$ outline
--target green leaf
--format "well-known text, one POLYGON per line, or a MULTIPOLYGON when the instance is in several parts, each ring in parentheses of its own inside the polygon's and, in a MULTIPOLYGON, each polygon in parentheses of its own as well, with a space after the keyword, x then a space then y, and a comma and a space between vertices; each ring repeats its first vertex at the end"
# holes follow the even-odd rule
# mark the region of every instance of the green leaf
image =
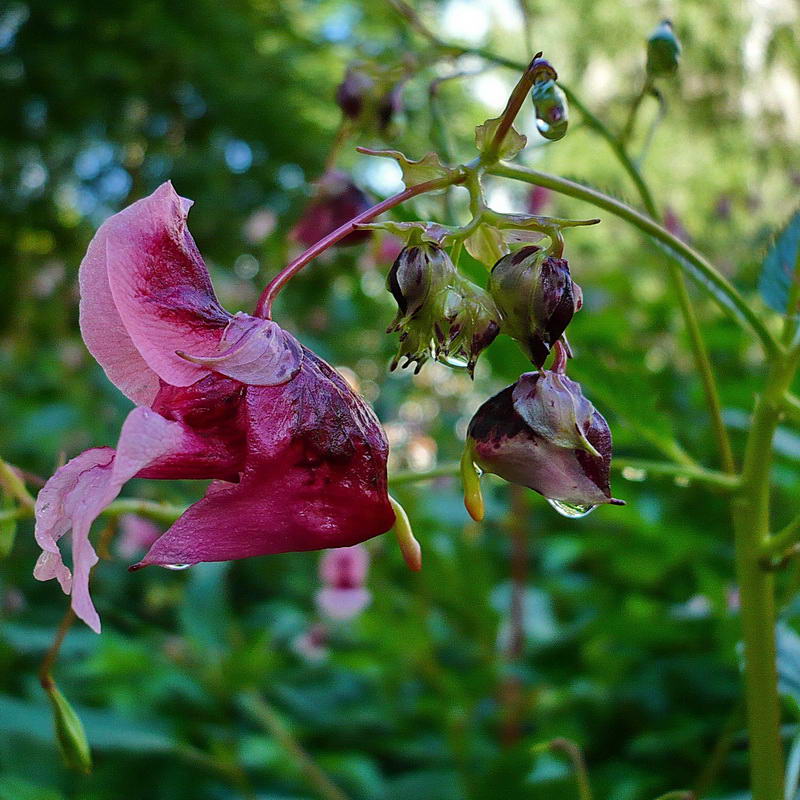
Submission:
POLYGON ((440 224, 421 221, 397 221, 388 220, 376 223, 367 223, 356 226, 360 229, 385 231, 410 242, 415 234, 419 240, 441 245, 453 229, 440 224))
POLYGON ((429 181, 456 175, 458 170, 446 166, 442 163, 438 153, 430 152, 416 161, 411 160, 398 150, 368 150, 364 148, 359 148, 360 152, 375 156, 392 158, 399 164, 403 177, 403 181, 407 188, 429 181))
POLYGON ((798 266, 798 251, 800 247, 800 210, 797 210, 779 233, 764 258, 759 286, 762 297, 768 306, 779 313, 787 314, 791 288, 798 266))
POLYGON ((464 241, 466 249, 473 258, 490 268, 495 264, 498 259, 510 251, 502 233, 493 226, 483 223, 464 241))
MULTIPOLYGON (((511 159, 527 146, 527 137, 519 132, 512 126, 505 135, 497 157, 504 159, 511 159)), ((475 140, 477 149, 482 153, 486 152, 494 138, 502 117, 489 119, 475 128, 475 140)))
POLYGON ((0 522, 0 558, 4 558, 9 555, 13 548, 16 536, 17 526, 17 519, 5 519, 0 522))
POLYGON ((16 776, 8 776, 0 778, 0 800, 63 800, 63 795, 54 789, 35 784, 16 776))

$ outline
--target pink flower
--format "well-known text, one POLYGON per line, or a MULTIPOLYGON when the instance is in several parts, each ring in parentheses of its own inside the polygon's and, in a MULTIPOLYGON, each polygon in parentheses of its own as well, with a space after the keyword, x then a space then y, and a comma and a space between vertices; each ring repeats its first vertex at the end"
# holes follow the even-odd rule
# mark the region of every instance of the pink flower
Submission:
POLYGON ((124 558, 128 559, 148 549, 162 534, 162 530, 150 520, 133 513, 122 514, 119 520, 119 538, 117 544, 117 552, 124 558))
POLYGON ((204 498, 189 508, 154 544, 136 568, 152 564, 165 566, 352 545, 388 530, 395 520, 386 489, 387 441, 372 410, 351 390, 339 374, 272 321, 225 311, 217 302, 206 267, 185 225, 190 204, 165 183, 150 195, 107 220, 92 241, 80 269, 80 321, 84 342, 114 384, 138 405, 124 422, 116 450, 105 446, 86 451, 58 470, 42 489, 36 502, 36 538, 43 551, 33 573, 41 580, 57 578, 78 616, 97 632, 101 624, 88 592, 89 572, 98 559, 88 537, 92 523, 130 478, 214 479, 204 498), (63 563, 57 541, 72 530, 72 571, 63 563))
POLYGON ((317 593, 316 600, 317 606, 321 613, 334 620, 349 620, 361 613, 371 601, 371 594, 364 586, 369 563, 369 553, 363 545, 358 544, 348 548, 341 548, 327 551, 320 560, 320 576, 325 586, 317 593))

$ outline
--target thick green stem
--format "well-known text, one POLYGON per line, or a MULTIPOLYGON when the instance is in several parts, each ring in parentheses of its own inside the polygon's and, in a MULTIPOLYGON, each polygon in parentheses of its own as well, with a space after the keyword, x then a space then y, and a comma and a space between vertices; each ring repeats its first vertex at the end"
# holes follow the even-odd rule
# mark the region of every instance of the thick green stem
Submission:
POLYGON ((750 744, 751 785, 753 800, 781 800, 783 789, 783 756, 780 735, 780 713, 777 682, 775 624, 774 574, 761 566, 762 550, 769 542, 770 504, 770 469, 772 461, 772 441, 780 416, 785 396, 796 369, 798 356, 794 353, 773 362, 762 394, 757 400, 745 453, 741 488, 732 503, 737 577, 740 593, 744 659, 745 694, 750 744))
POLYGON ((563 178, 524 167, 501 162, 488 170, 493 174, 545 187, 557 192, 588 202, 619 217, 666 246, 672 258, 676 258, 680 266, 690 267, 692 275, 725 312, 732 312, 735 319, 756 334, 768 357, 780 353, 783 349, 758 315, 743 298, 738 291, 706 258, 672 234, 652 219, 624 203, 597 190, 563 178))

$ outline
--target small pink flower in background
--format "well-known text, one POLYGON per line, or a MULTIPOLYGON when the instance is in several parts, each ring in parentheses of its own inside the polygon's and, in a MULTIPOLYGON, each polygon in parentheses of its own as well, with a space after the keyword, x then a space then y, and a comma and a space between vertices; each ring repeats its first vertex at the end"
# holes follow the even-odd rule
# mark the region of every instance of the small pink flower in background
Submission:
POLYGON ((294 652, 308 661, 314 663, 318 663, 326 659, 330 652, 328 646, 329 636, 329 632, 326 626, 318 622, 307 631, 297 636, 292 640, 291 647, 294 652))
POLYGON ((325 585, 317 594, 316 603, 320 612, 331 619, 342 621, 352 619, 365 609, 371 600, 371 594, 364 586, 369 564, 369 555, 367 550, 361 543, 350 547, 330 550, 322 555, 319 569, 320 577, 325 585))
POLYGON ((374 413, 335 370, 272 321, 240 313, 232 315, 219 305, 205 265, 185 224, 191 202, 178 196, 169 182, 105 222, 92 241, 80 269, 80 324, 84 341, 111 381, 137 405, 123 424, 117 448, 94 448, 74 457, 47 482, 36 500, 36 539, 43 551, 33 573, 39 580, 57 579, 65 593, 71 594, 74 613, 97 632, 101 624, 89 594, 89 573, 98 558, 88 538, 92 523, 131 477, 214 480, 203 499, 191 506, 152 546, 136 567, 185 565, 275 553, 349 546, 390 530, 395 518, 387 494, 387 440, 374 413), (58 541, 71 530, 72 570, 63 563, 58 541))
POLYGON ((164 532, 152 521, 133 513, 120 515, 119 522, 119 533, 117 543, 117 551, 122 558, 129 559, 148 550, 164 532))
POLYGON ((664 212, 664 227, 677 238, 686 243, 690 242, 691 238, 682 221, 672 207, 667 206, 664 212))
POLYGON ((527 207, 528 213, 535 215, 541 215, 550 202, 551 195, 551 191, 545 187, 535 186, 529 191, 527 202, 527 207))
MULTIPOLYGON (((371 203, 362 190, 358 188, 347 173, 339 170, 330 170, 317 183, 314 196, 303 212, 290 235, 292 239, 305 247, 310 247, 351 219, 371 207, 371 203)), ((337 246, 347 246, 362 243, 370 237, 371 231, 358 229, 338 242, 337 246)))

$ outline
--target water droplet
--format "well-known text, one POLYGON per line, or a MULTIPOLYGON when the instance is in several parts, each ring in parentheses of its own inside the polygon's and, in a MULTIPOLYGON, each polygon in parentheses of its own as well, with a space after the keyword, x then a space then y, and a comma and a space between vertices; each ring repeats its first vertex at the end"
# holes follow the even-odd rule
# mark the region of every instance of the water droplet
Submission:
POLYGON ((193 565, 191 564, 165 564, 161 565, 166 569, 176 571, 181 571, 187 569, 193 565))
POLYGON ((565 517, 577 519, 585 516, 592 512, 596 506, 589 504, 572 504, 550 498, 546 498, 548 503, 560 514, 565 517))
POLYGON ((647 474, 646 470, 640 468, 629 466, 625 466, 622 471, 622 476, 627 480, 634 482, 644 482, 647 478, 647 474))
POLYGON ((453 368, 466 368, 469 363, 468 357, 457 354, 450 354, 440 353, 437 358, 437 360, 453 368))

